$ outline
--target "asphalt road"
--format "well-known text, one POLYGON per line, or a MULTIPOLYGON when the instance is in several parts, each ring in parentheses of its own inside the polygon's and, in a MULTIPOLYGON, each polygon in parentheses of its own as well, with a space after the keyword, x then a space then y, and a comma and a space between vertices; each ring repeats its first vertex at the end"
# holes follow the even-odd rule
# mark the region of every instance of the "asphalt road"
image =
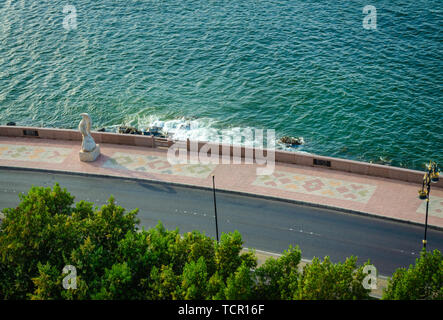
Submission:
MULTIPOLYGON (((262 199, 221 192, 217 192, 218 227, 220 232, 230 232, 237 230, 241 233, 246 247, 272 252, 280 253, 291 245, 299 245, 304 259, 311 259, 315 256, 322 258, 328 255, 333 262, 343 261, 351 255, 358 256, 358 262, 362 264, 369 259, 376 267, 380 275, 390 275, 397 267, 407 267, 415 262, 421 249, 424 227, 355 214, 298 205, 281 201, 262 199)), ((0 209, 16 206, 19 202, 18 193, 27 192, 32 185, 51 186, 57 181, 79 200, 91 201, 96 205, 103 205, 111 194, 115 196, 117 203, 127 209, 139 208, 139 217, 142 226, 149 228, 154 227, 160 219, 168 230, 178 228, 181 233, 199 229, 215 239, 215 223, 212 191, 150 182, 140 182, 123 179, 116 179, 4 169, 0 169, 0 209)), ((428 249, 443 249, 443 231, 428 229, 428 249)))

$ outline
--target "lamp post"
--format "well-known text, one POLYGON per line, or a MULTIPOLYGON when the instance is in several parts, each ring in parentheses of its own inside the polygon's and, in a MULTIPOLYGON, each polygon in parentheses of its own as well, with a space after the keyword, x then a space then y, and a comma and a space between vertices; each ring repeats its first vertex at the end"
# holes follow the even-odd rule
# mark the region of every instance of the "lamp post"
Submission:
POLYGON ((418 191, 420 200, 426 200, 426 210, 425 227, 423 243, 423 248, 426 248, 427 240, 427 224, 428 220, 429 200, 431 187, 431 183, 435 183, 439 181, 439 169, 438 165, 434 162, 430 161, 429 165, 427 167, 427 171, 423 177, 422 188, 418 191))
POLYGON ((215 188, 215 177, 216 176, 212 175, 213 187, 213 194, 214 204, 215 218, 216 234, 217 244, 219 241, 218 222, 217 215, 216 199, 215 188))

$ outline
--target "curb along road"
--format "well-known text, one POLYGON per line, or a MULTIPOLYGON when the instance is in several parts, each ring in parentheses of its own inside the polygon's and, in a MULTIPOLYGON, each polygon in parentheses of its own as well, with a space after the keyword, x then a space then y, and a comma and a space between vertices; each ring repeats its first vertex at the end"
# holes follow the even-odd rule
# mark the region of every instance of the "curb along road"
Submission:
MULTIPOLYGON (((277 201, 279 201, 299 205, 336 211, 349 214, 360 215, 401 223, 424 227, 424 223, 384 216, 380 214, 371 213, 348 209, 340 207, 297 200, 280 197, 244 192, 246 191, 238 191, 221 188, 217 188, 216 191, 231 194, 277 201)), ((104 174, 98 173, 89 173, 50 169, 33 168, 22 167, 0 166, 0 169, 20 171, 26 171, 71 175, 90 177, 105 178, 123 180, 127 180, 137 182, 146 182, 183 187, 204 190, 212 190, 212 187, 200 186, 189 184, 143 178, 139 178, 104 174)), ((428 229, 433 229, 439 231, 443 231, 443 227, 428 224, 428 229)))

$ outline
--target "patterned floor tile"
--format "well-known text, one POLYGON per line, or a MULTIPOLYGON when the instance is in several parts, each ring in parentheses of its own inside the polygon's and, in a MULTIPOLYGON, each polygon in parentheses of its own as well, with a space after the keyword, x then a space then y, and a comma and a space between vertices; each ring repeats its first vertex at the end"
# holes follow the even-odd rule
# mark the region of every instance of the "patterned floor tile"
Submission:
POLYGON ((105 169, 106 168, 135 171, 157 173, 162 174, 186 176, 203 179, 208 177, 217 165, 207 164, 180 164, 172 165, 168 162, 166 157, 149 156, 138 154, 129 154, 117 152, 102 165, 105 169))
POLYGON ((29 161, 34 162, 57 163, 62 163, 71 152, 73 150, 66 148, 39 146, 11 145, 13 144, 0 144, 0 160, 10 160, 29 161))
MULTIPOLYGON (((430 196, 429 207, 428 214, 434 216, 441 218, 443 218, 443 198, 439 197, 432 196, 432 192, 431 191, 430 196)), ((419 207, 417 210, 418 213, 426 214, 426 200, 423 200, 419 207)))
POLYGON ((295 174, 288 172, 279 171, 269 176, 258 176, 253 183, 253 185, 290 191, 327 197, 336 199, 356 201, 356 202, 367 203, 372 196, 376 188, 375 185, 356 183, 340 180, 299 174, 295 174))

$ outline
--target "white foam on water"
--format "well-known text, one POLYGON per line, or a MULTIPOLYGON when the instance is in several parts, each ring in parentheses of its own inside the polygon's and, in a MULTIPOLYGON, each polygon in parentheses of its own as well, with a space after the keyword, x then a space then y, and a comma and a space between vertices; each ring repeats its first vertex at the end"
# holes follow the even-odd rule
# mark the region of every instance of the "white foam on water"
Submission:
MULTIPOLYGON (((189 119, 184 117, 176 119, 162 120, 159 116, 151 115, 136 114, 128 117, 121 125, 128 126, 133 126, 142 131, 154 127, 161 128, 163 132, 167 134, 172 140, 179 141, 185 141, 189 139, 192 141, 203 141, 224 143, 249 147, 266 147, 256 141, 254 144, 254 138, 249 138, 245 136, 245 132, 257 132, 259 129, 252 127, 235 127, 219 129, 215 120, 209 118, 189 119)), ((281 150, 302 152, 303 145, 292 147, 279 143, 276 136, 275 148, 281 150)), ((117 125, 108 127, 109 130, 116 132, 120 125, 117 125)), ((264 140, 266 141, 267 134, 266 129, 263 129, 264 140)))

